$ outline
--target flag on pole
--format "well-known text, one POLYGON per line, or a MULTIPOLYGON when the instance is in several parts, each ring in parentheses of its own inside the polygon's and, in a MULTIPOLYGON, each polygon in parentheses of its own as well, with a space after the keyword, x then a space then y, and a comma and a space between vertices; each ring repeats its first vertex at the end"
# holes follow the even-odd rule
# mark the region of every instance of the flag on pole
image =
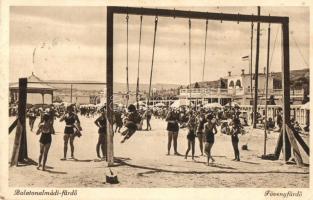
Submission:
POLYGON ((242 61, 246 61, 249 60, 249 56, 247 55, 248 56, 243 56, 242 59, 242 61))

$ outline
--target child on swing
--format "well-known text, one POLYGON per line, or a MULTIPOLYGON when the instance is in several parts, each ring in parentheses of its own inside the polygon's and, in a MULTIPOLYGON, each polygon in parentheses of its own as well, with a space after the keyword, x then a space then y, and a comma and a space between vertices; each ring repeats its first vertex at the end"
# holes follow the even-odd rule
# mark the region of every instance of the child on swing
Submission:
POLYGON ((135 106, 132 104, 128 106, 128 117, 127 115, 126 120, 125 127, 127 128, 126 130, 122 132, 122 134, 124 137, 121 143, 123 143, 128 139, 136 132, 137 128, 137 124, 140 123, 141 119, 141 118, 137 111, 135 106))
POLYGON ((192 160, 194 160, 195 146, 195 141, 196 133, 195 135, 196 129, 196 118, 192 110, 191 110, 189 114, 189 119, 187 124, 188 130, 187 138, 188 142, 188 148, 185 155, 185 158, 186 160, 191 147, 192 153, 192 160))
POLYGON ((38 165, 37 169, 40 169, 41 165, 42 157, 43 159, 42 170, 45 171, 45 168, 48 155, 49 149, 51 145, 52 139, 51 135, 54 129, 50 119, 50 117, 48 113, 45 113, 43 116, 43 122, 39 124, 39 128, 36 133, 37 135, 41 134, 39 142, 40 142, 40 152, 38 165))

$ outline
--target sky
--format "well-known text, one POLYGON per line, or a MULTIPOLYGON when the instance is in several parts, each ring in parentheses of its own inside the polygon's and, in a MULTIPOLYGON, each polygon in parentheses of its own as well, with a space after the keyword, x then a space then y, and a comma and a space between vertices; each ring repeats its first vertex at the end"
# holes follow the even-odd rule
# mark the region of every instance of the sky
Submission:
MULTIPOLYGON (((33 72, 43 80, 69 80, 106 81, 106 7, 65 7, 13 6, 10 10, 10 82, 16 82, 19 77, 28 77, 33 72)), ((208 21, 206 61, 204 76, 204 81, 215 80, 225 76, 229 70, 234 74, 240 74, 242 69, 249 72, 249 62, 240 59, 250 54, 250 39, 251 23, 208 21)), ((159 17, 156 39, 154 68, 152 82, 185 85, 189 83, 189 61, 188 56, 189 32, 187 19, 159 17)), ((309 9, 305 7, 261 7, 261 14, 275 16, 290 16, 290 55, 291 69, 299 69, 308 68, 309 58, 309 9)), ((126 15, 115 15, 114 20, 114 82, 126 82, 126 15)), ((191 20, 191 82, 202 81, 202 75, 204 56, 205 20, 191 20)), ((154 25, 154 17, 143 16, 140 68, 140 83, 149 83, 151 62, 154 25)), ((129 83, 135 83, 137 79, 139 36, 139 16, 129 15, 129 65, 129 83)), ((271 24, 270 71, 281 71, 281 29, 279 25, 271 24)), ((257 7, 179 7, 175 9, 224 13, 257 14, 257 7)), ((267 43, 267 34, 268 24, 261 24, 260 53, 260 72, 266 65, 267 43)), ((254 34, 254 47, 256 46, 256 34, 254 34)), ((253 60, 255 60, 255 49, 254 49, 253 60)))

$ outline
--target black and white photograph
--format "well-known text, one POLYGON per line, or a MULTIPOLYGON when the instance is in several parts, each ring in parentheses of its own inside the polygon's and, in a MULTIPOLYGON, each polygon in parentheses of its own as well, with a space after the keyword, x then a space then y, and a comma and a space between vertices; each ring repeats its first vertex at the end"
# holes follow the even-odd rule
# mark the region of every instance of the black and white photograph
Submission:
MULTIPOLYGON (((77 188, 186 188, 191 189, 274 188, 309 189, 310 183, 310 6, 270 6, 264 5, 216 6, 187 6, 178 3, 174 6, 124 5, 90 6, 76 5, 10 5, 9 12, 8 103, 6 110, 8 114, 8 147, 7 151, 8 187, 33 189, 68 188, 68 193, 55 195, 77 195, 77 188)), ((261 194, 263 198, 274 196, 287 197, 273 189, 261 194)), ((14 198, 25 197, 25 191, 16 188, 14 198)), ((293 190, 288 196, 301 198, 301 191, 293 190)))

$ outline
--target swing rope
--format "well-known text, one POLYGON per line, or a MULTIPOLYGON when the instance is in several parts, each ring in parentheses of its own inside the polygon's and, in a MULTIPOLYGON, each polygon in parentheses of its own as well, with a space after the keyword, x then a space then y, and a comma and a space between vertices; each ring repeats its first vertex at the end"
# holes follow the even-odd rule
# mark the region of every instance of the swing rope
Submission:
POLYGON ((189 17, 189 106, 191 109, 191 20, 189 17))
POLYGON ((128 107, 129 95, 129 83, 128 68, 128 51, 129 31, 128 24, 129 26, 129 17, 127 13, 126 20, 126 36, 127 34, 126 38, 127 42, 125 43, 127 43, 126 52, 126 81, 127 87, 126 102, 126 107, 128 107))
POLYGON ((202 82, 204 82, 204 75, 205 71, 206 59, 206 54, 207 40, 207 36, 208 24, 208 20, 206 20, 206 25, 205 38, 204 53, 203 69, 202 72, 203 70, 202 77, 202 82))
POLYGON ((137 75, 137 79, 136 94, 137 109, 139 109, 139 74, 140 64, 141 48, 141 44, 142 28, 142 21, 143 17, 141 14, 140 19, 140 25, 139 40, 139 47, 138 60, 137 75))
POLYGON ((158 16, 156 16, 155 19, 154 35, 153 43, 152 56, 152 62, 151 64, 150 79, 149 87, 148 100, 147 104, 149 107, 151 92, 152 77, 154 62, 155 47, 156 39, 157 28, 158 20, 158 16))

